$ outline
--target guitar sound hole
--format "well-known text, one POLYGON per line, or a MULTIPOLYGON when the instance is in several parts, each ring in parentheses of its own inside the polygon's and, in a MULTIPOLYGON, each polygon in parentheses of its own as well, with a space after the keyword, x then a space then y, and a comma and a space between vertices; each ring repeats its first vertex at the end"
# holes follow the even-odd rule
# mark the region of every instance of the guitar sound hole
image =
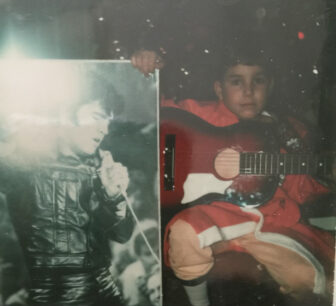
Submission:
POLYGON ((219 152, 215 158, 214 163, 214 168, 216 172, 217 175, 224 180, 228 180, 233 178, 239 175, 240 153, 232 149, 228 148, 223 150, 219 152))

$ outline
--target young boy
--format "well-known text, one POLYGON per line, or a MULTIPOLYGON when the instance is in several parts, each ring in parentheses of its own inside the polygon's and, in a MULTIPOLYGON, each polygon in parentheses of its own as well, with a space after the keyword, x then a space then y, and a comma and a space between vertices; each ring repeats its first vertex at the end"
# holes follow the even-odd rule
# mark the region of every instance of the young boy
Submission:
MULTIPOLYGON (((270 200, 262 206, 252 208, 242 207, 221 201, 215 201, 206 205, 196 205, 175 215, 166 228, 164 251, 165 260, 184 285, 191 304, 195 306, 206 306, 211 304, 208 297, 206 281, 218 258, 226 254, 248 254, 257 262, 260 269, 265 269, 278 285, 281 292, 292 296, 297 299, 302 299, 307 292, 331 297, 334 253, 334 242, 332 236, 327 233, 312 227, 302 222, 299 207, 300 205, 330 191, 308 175, 287 175, 270 200)), ((249 53, 244 50, 236 50, 224 58, 224 62, 220 66, 222 72, 213 86, 219 101, 202 103, 192 100, 187 100, 177 103, 173 101, 163 101, 163 106, 179 108, 194 114, 213 125, 224 127, 246 120, 273 122, 280 131, 279 141, 285 151, 291 151, 289 137, 296 139, 295 143, 301 146, 307 145, 307 131, 301 123, 293 118, 279 118, 265 111, 273 86, 274 79, 266 61, 258 54, 249 53)), ((154 69, 162 67, 162 60, 154 51, 139 51, 132 58, 133 65, 146 75, 154 69)), ((228 261, 227 270, 232 270, 228 261)))

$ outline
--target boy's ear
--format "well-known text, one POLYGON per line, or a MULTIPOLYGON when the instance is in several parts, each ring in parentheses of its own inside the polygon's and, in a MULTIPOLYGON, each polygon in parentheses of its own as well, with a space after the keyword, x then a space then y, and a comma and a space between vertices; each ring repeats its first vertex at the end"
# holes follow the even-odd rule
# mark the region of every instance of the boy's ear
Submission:
POLYGON ((218 98, 219 101, 223 101, 223 97, 224 98, 222 85, 220 81, 215 81, 214 84, 214 89, 215 93, 218 98))

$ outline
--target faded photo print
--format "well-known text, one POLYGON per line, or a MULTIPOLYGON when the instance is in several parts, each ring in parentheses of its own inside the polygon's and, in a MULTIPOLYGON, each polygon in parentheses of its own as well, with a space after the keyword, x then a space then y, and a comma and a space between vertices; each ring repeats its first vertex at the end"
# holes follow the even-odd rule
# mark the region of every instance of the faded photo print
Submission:
POLYGON ((154 306, 334 306, 336 203, 336 0, 19 0, 0 0, 0 78, 0 268, 1 304, 47 306, 66 305, 89 306, 103 305, 154 306), (42 61, 23 61, 28 58, 46 59, 42 61))
POLYGON ((158 76, 154 74, 146 78, 126 61, 14 60, 2 60, 0 64, 0 115, 1 119, 0 138, 0 305, 95 305, 99 306, 122 305, 160 305, 161 275, 159 248, 157 133, 157 92, 158 76))

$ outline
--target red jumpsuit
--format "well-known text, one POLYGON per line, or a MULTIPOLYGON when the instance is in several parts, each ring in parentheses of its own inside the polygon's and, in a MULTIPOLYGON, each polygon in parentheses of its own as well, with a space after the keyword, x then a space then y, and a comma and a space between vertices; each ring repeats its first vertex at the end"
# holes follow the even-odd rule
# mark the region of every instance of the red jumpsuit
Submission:
MULTIPOLYGON (((228 251, 246 252, 264 266, 272 277, 279 285, 281 290, 285 293, 303 292, 308 290, 318 294, 326 294, 331 288, 332 271, 334 256, 334 241, 332 236, 328 233, 300 222, 300 214, 299 205, 318 196, 330 191, 307 175, 287 175, 282 185, 278 187, 272 199, 267 203, 257 208, 245 208, 224 202, 213 202, 209 205, 198 205, 184 210, 176 215, 169 223, 166 229, 164 244, 164 255, 166 264, 172 268, 176 276, 188 284, 203 278, 213 267, 216 255, 228 251)), ((227 126, 238 122, 238 118, 221 102, 206 102, 201 104, 193 100, 185 100, 177 105, 172 101, 164 101, 162 106, 175 107, 189 111, 215 126, 227 126)), ((294 127, 303 138, 305 133, 304 126, 295 120, 294 127)))

